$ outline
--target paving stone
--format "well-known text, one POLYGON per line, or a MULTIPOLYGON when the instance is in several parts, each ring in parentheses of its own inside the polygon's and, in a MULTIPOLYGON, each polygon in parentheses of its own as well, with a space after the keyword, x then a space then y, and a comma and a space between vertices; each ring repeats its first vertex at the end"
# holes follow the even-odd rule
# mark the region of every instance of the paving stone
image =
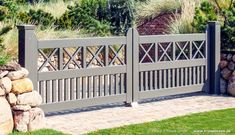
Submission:
POLYGON ((83 134, 101 129, 119 127, 125 125, 127 125, 155 121, 180 116, 196 113, 222 109, 231 108, 235 108, 235 98, 224 96, 213 96, 203 95, 198 95, 186 97, 178 98, 167 100, 150 102, 146 103, 139 104, 139 106, 134 108, 130 107, 123 107, 107 108, 103 108, 99 110, 86 111, 82 112, 65 114, 46 117, 47 128, 50 128, 74 135, 83 134))

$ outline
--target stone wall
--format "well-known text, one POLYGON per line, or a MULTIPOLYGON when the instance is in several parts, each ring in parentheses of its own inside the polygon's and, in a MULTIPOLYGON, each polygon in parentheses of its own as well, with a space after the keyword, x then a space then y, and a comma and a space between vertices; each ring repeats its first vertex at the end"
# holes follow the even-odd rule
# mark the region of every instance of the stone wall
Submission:
POLYGON ((225 52, 226 53, 222 53, 221 56, 220 66, 221 72, 220 84, 221 94, 228 94, 234 96, 235 96, 235 53, 225 52))
POLYGON ((31 131, 43 128, 45 124, 45 119, 44 112, 39 108, 38 107, 42 102, 42 98, 37 91, 33 90, 33 85, 32 81, 28 78, 27 77, 29 73, 26 69, 15 63, 9 63, 9 64, 2 66, 0 66, 0 135, 4 135, 9 133, 13 131, 14 130, 24 132, 31 131))

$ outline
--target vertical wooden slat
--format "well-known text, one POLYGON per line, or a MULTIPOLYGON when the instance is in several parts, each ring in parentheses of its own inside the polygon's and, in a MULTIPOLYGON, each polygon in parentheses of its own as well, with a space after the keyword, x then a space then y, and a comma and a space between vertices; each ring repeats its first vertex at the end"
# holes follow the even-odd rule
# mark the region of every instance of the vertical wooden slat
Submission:
POLYGON ((81 99, 81 81, 79 77, 77 78, 76 79, 76 99, 81 99))
POLYGON ((120 78, 121 76, 120 80, 120 84, 121 94, 125 93, 124 92, 124 83, 125 79, 124 78, 124 74, 120 74, 120 78))
POLYGON ((51 82, 52 81, 48 80, 46 82, 46 103, 51 103, 51 86, 50 88, 51 84, 51 82))
POLYGON ((165 70, 167 69, 163 70, 163 77, 164 83, 163 81, 164 85, 164 88, 168 87, 167 86, 167 70, 165 70))
POLYGON ((185 68, 185 85, 188 85, 188 68, 189 67, 185 68))
POLYGON ((150 79, 149 85, 150 85, 149 89, 152 90, 153 90, 153 71, 148 71, 150 72, 149 75, 149 81, 150 79))
POLYGON ((193 67, 193 84, 196 84, 196 67, 193 67))
POLYGON ((144 87, 145 91, 149 90, 148 85, 148 78, 149 80, 148 75, 148 71, 146 71, 144 72, 145 76, 145 89, 144 87))
POLYGON ((119 76, 120 78, 119 74, 115 74, 115 90, 114 94, 120 94, 120 88, 119 90, 120 86, 120 80, 119 76))
POLYGON ((157 73, 159 71, 155 70, 154 73, 154 89, 157 90, 158 89, 158 85, 156 84, 158 84, 158 80, 157 73))
POLYGON ((162 70, 159 70, 159 89, 162 89, 162 70))
POLYGON ((67 79, 64 79, 64 99, 65 101, 69 100, 70 95, 69 86, 69 79, 65 78, 67 79))
POLYGON ((93 79, 93 97, 96 97, 97 96, 98 88, 98 82, 97 84, 98 80, 97 81, 98 77, 96 76, 94 76, 93 79))
POLYGON ((175 76, 176 78, 175 71, 177 69, 173 69, 172 72, 172 87, 176 87, 175 82, 175 76))
POLYGON ((58 102, 58 95, 57 84, 58 80, 52 80, 52 102, 58 102))
POLYGON ((144 76, 143 78, 144 74, 143 72, 140 72, 140 77, 141 89, 140 87, 141 91, 144 91, 144 76))
POLYGON ((109 86, 108 81, 108 75, 104 75, 104 96, 108 95, 108 84, 109 86))
POLYGON ((88 78, 87 76, 88 82, 87 86, 88 84, 87 88, 88 87, 87 91, 88 89, 88 93, 86 94, 88 94, 88 98, 91 98, 92 96, 92 84, 91 80, 92 82, 92 77, 90 75, 88 78))
POLYGON ((201 66, 201 79, 200 83, 204 83, 204 66, 201 66))
POLYGON ((86 88, 87 81, 86 77, 82 77, 82 99, 87 98, 87 86, 86 88))
POLYGON ((114 95, 114 75, 110 74, 109 77, 109 91, 110 95, 114 95))
POLYGON ((74 90, 75 86, 74 88, 75 84, 75 80, 76 79, 72 78, 70 80, 70 100, 74 100, 75 98, 75 88, 74 90))
POLYGON ((64 96, 63 98, 64 93, 63 89, 64 91, 63 84, 63 79, 59 79, 58 82, 58 100, 60 101, 64 101, 64 96))
POLYGON ((192 67, 189 67, 189 85, 192 85, 193 80, 192 79, 192 67))
POLYGON ((176 70, 176 86, 179 87, 180 85, 180 69, 178 67, 176 70))
POLYGON ((104 96, 104 89, 103 84, 104 86, 104 82, 103 78, 104 80, 103 76, 100 75, 99 78, 99 94, 97 95, 102 96, 104 96))
POLYGON ((200 84, 200 66, 197 66, 197 84, 200 84))
POLYGON ((43 103, 46 103, 45 97, 46 99, 45 92, 45 88, 44 81, 40 81, 39 83, 40 93, 41 97, 42 95, 43 103))
POLYGON ((180 71, 181 73, 180 77, 181 75, 181 84, 180 82, 181 86, 182 86, 186 85, 183 83, 185 82, 184 79, 185 78, 184 75, 184 68, 179 69, 182 71, 180 71))
POLYGON ((171 83, 172 81, 171 77, 172 77, 171 73, 171 69, 168 69, 168 74, 167 72, 168 76, 167 74, 168 80, 168 87, 167 85, 168 88, 171 87, 171 83))

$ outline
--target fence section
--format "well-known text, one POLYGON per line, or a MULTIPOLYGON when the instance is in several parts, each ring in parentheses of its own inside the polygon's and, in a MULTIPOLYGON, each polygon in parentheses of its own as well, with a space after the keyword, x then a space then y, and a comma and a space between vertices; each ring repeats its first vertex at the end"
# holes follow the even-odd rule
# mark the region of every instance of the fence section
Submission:
POLYGON ((168 35, 144 36, 139 36, 139 42, 138 46, 139 53, 137 53, 139 60, 137 60, 138 64, 138 70, 135 74, 139 75, 138 79, 139 83, 139 87, 138 88, 139 92, 138 99, 153 98, 153 97, 166 96, 174 94, 181 94, 200 91, 203 89, 205 81, 207 77, 207 41, 206 34, 190 34, 168 35))
POLYGON ((216 93, 219 88, 218 81, 212 80, 219 77, 218 70, 220 37, 219 39, 220 30, 218 22, 209 22, 208 33, 194 34, 165 35, 139 36, 136 29, 130 29, 125 37, 90 38, 72 39, 38 40, 34 32, 34 26, 18 26, 19 32, 19 63, 31 71, 29 76, 32 80, 36 89, 39 91, 43 98, 43 103, 42 108, 47 112, 70 109, 97 105, 118 102, 127 102, 125 103, 137 102, 141 99, 194 92, 203 90, 207 92, 216 93))

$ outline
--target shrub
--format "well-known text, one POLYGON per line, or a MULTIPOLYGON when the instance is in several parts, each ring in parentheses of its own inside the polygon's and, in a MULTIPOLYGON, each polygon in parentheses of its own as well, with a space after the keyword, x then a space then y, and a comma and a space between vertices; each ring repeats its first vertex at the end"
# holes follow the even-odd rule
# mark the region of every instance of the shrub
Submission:
POLYGON ((37 25, 40 25, 42 29, 44 29, 48 27, 53 25, 55 21, 54 16, 53 18, 52 14, 45 12, 42 10, 41 9, 37 10, 30 9, 28 13, 26 13, 22 12, 18 14, 18 19, 24 23, 29 23, 37 25))
POLYGON ((111 1, 110 2, 110 11, 112 31, 113 34, 118 35, 126 33, 126 32, 129 28, 133 26, 134 20, 134 1, 132 0, 113 0, 111 1))
POLYGON ((16 22, 16 19, 17 13, 19 9, 16 2, 13 0, 0 0, 0 5, 3 7, 7 8, 7 12, 6 16, 5 21, 10 21, 14 23, 16 22))
POLYGON ((223 2, 216 0, 214 2, 210 2, 206 1, 201 3, 200 7, 196 8, 196 10, 193 23, 193 27, 199 32, 204 32, 206 28, 208 20, 209 21, 216 21, 216 20, 220 21, 221 25, 221 37, 222 41, 221 44, 222 44, 221 48, 224 50, 228 50, 235 49, 234 47, 235 43, 235 34, 234 36, 235 30, 235 1, 233 0, 224 0, 223 2))
POLYGON ((181 0, 180 6, 181 4, 181 9, 180 15, 178 12, 172 19, 171 17, 171 22, 168 26, 168 28, 167 33, 174 34, 179 34, 192 33, 196 32, 192 25, 194 17, 195 12, 195 8, 200 4, 201 0, 195 0, 191 1, 187 0, 181 0))
POLYGON ((108 11, 106 10, 108 5, 106 4, 108 4, 106 0, 81 0, 80 3, 77 3, 73 6, 68 6, 68 11, 65 12, 61 17, 56 20, 56 27, 59 29, 63 29, 70 28, 75 29, 82 28, 86 30, 90 33, 95 33, 96 35, 100 35, 102 36, 107 35, 110 31, 110 27, 108 19, 108 11))

